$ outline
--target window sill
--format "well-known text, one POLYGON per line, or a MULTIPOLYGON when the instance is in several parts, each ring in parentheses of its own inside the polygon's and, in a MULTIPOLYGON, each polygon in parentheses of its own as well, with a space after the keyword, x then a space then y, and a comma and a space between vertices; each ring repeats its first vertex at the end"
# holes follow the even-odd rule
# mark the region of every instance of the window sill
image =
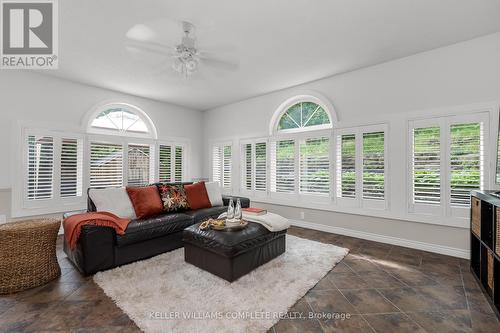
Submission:
POLYGON ((269 196, 257 196, 246 193, 240 193, 240 195, 249 197, 251 201, 277 205, 317 210, 340 213, 398 220, 443 226, 469 229, 469 218, 459 217, 448 217, 440 215, 431 214, 411 213, 400 214, 384 208, 351 207, 340 206, 339 203, 330 198, 329 202, 308 202, 301 198, 296 200, 297 196, 293 199, 274 198, 269 196))

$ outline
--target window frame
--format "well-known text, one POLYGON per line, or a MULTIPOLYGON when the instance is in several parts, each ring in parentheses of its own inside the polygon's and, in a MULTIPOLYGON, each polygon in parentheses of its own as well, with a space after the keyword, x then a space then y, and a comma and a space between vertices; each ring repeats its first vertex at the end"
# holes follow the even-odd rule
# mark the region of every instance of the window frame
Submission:
POLYGON ((324 97, 315 92, 305 92, 287 99, 279 106, 273 115, 270 122, 270 128, 269 133, 271 137, 278 135, 286 135, 290 134, 320 131, 325 130, 330 130, 335 127, 338 120, 332 104, 324 97), (322 107, 327 114, 329 118, 330 123, 328 124, 306 127, 281 130, 278 129, 279 123, 284 114, 288 111, 289 108, 296 104, 302 102, 309 102, 314 103, 322 107))
POLYGON ((222 152, 221 159, 221 164, 219 172, 220 180, 220 188, 222 193, 226 194, 230 194, 234 191, 235 185, 234 179, 235 163, 234 164, 235 157, 235 153, 234 146, 232 141, 222 141, 218 142, 215 142, 210 145, 210 149, 209 153, 210 157, 210 176, 209 178, 211 182, 215 181, 213 177, 213 168, 214 164, 213 155, 214 148, 220 148, 222 152), (224 148, 229 146, 231 150, 231 170, 230 179, 231 183, 229 187, 224 187, 224 148))
POLYGON ((407 147, 407 197, 407 213, 410 214, 447 217, 453 218, 468 219, 470 212, 470 207, 452 205, 450 201, 451 179, 450 153, 451 143, 450 129, 452 125, 468 123, 482 123, 482 153, 482 175, 480 188, 488 188, 490 177, 490 130, 489 125, 490 111, 477 111, 466 114, 442 116, 422 119, 420 118, 408 120, 407 125, 408 144, 407 147), (413 201, 413 176, 412 172, 413 140, 413 128, 440 127, 440 155, 441 159, 440 170, 441 179, 440 198, 440 205, 422 204, 415 204, 413 201))
POLYGON ((377 124, 344 128, 338 128, 334 131, 335 143, 334 149, 336 154, 334 162, 336 179, 335 184, 335 199, 340 206, 355 208, 362 208, 378 210, 388 210, 390 202, 390 180, 389 176, 390 172, 390 164, 388 159, 389 155, 389 127, 387 123, 377 124), (378 200, 363 198, 363 134, 368 133, 373 133, 376 132, 384 132, 384 200, 378 200), (339 147, 343 135, 355 135, 355 172, 356 176, 355 191, 355 196, 352 198, 339 196, 339 189, 342 185, 340 181, 340 170, 341 166, 340 161, 339 147))
POLYGON ((270 156, 269 154, 270 150, 269 139, 264 137, 263 138, 245 139, 240 140, 239 144, 240 150, 240 192, 245 195, 255 198, 265 198, 268 196, 270 185, 269 183, 270 179, 269 175, 270 171, 270 156), (266 187, 265 191, 255 190, 256 175, 256 144, 260 144, 265 142, 266 146, 266 187), (252 185, 250 190, 247 189, 245 185, 246 181, 246 161, 245 146, 249 144, 251 145, 251 162, 252 166, 251 175, 251 183, 252 185))
POLYGON ((103 135, 89 134, 87 137, 87 144, 85 148, 85 155, 87 167, 86 173, 84 178, 86 182, 85 188, 90 188, 90 168, 89 161, 90 163, 91 144, 92 142, 107 144, 105 143, 121 145, 123 150, 122 180, 122 186, 124 187, 128 186, 128 145, 150 145, 150 151, 154 152, 150 154, 150 183, 157 181, 157 174, 155 165, 157 164, 156 153, 156 142, 155 140, 139 138, 132 138, 116 135, 103 135))
MULTIPOLYGON (((28 216, 45 214, 54 212, 49 207, 60 207, 59 211, 66 211, 80 208, 82 203, 85 202, 85 195, 82 190, 81 195, 66 197, 61 196, 61 159, 62 139, 76 139, 84 153, 85 145, 85 136, 82 134, 70 132, 43 129, 39 128, 24 127, 21 132, 21 153, 22 151, 21 162, 22 168, 19 179, 19 186, 14 185, 12 211, 12 216, 21 215, 26 212, 28 216), (53 164, 52 187, 52 197, 50 198, 31 200, 27 198, 27 188, 28 184, 27 180, 28 174, 28 153, 27 138, 32 135, 37 136, 47 136, 53 138, 53 164), (19 198, 17 201, 15 197, 19 198)), ((83 152, 82 157, 82 167, 81 171, 82 182, 81 187, 85 186, 84 180, 85 170, 85 155, 83 152)))
POLYGON ((176 164, 175 151, 176 147, 182 147, 183 151, 182 162, 182 182, 187 181, 188 170, 187 169, 188 165, 187 161, 188 151, 189 146, 187 141, 182 140, 158 140, 155 144, 155 161, 154 166, 155 182, 159 182, 162 180, 159 178, 160 174, 160 146, 171 146, 171 162, 170 160, 171 168, 171 182, 175 182, 175 162, 176 164))
POLYGON ((87 113, 84 120, 85 132, 89 134, 100 135, 105 135, 129 138, 135 138, 158 139, 156 127, 150 117, 140 108, 132 104, 121 102, 104 102, 106 103, 101 103, 94 107, 91 111, 87 113), (109 129, 94 127, 93 128, 92 123, 99 114, 111 108, 123 108, 130 112, 134 113, 136 115, 144 122, 148 129, 148 133, 134 132, 133 131, 127 132, 122 132, 109 129))
POLYGON ((283 200, 292 200, 307 204, 312 203, 322 205, 331 204, 334 199, 333 191, 334 177, 334 169, 332 161, 334 160, 334 140, 332 134, 332 129, 324 129, 322 130, 306 131, 295 133, 282 133, 269 138, 268 149, 268 183, 267 185, 269 194, 268 197, 272 199, 283 200), (328 194, 300 193, 300 179, 299 175, 300 169, 300 142, 307 139, 324 138, 329 138, 329 163, 330 185, 328 194), (293 193, 289 193, 275 192, 271 191, 271 173, 273 161, 270 159, 274 156, 272 150, 276 142, 284 140, 294 140, 295 144, 294 147, 295 151, 294 160, 294 170, 295 180, 293 193))

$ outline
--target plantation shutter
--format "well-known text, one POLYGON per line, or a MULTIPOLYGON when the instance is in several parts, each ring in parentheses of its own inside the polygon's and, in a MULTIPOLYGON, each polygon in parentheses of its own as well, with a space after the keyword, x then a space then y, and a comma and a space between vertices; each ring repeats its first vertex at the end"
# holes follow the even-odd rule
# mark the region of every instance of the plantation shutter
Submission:
POLYGON ((300 186, 300 193, 325 194, 329 193, 330 174, 329 169, 329 139, 325 137, 321 138, 306 139, 300 143, 300 168, 299 172, 300 186))
POLYGON ((62 138, 61 143, 60 181, 60 196, 64 198, 67 197, 77 197, 82 196, 82 174, 83 154, 83 150, 80 139, 72 139, 62 138))
POLYGON ((384 132, 374 132, 370 133, 363 133, 363 199, 380 200, 384 200, 385 192, 385 173, 384 132))
POLYGON ((176 146, 175 149, 175 167, 174 165, 175 172, 174 176, 175 182, 182 182, 183 180, 183 172, 184 174, 183 165, 183 153, 184 155, 183 147, 179 146, 176 146))
POLYGON ((250 143, 244 145, 244 183, 243 185, 245 190, 252 190, 252 166, 253 162, 252 155, 252 144, 250 143))
POLYGON ((293 193, 295 189, 295 140, 283 140, 281 141, 273 142, 271 161, 272 161, 271 168, 271 191, 276 192, 289 193, 293 193))
POLYGON ((267 183, 267 161, 266 142, 255 143, 255 175, 254 186, 256 191, 266 191, 267 183))
POLYGON ((337 178, 340 183, 338 186, 338 192, 340 197, 351 198, 356 198, 356 138, 355 134, 340 135, 338 151, 337 152, 339 165, 338 170, 340 173, 337 178))
POLYGON ((138 145, 132 144, 128 146, 128 179, 127 184, 130 186, 143 186, 147 185, 150 181, 150 145, 138 145))
POLYGON ((172 147, 168 145, 160 145, 159 148, 159 178, 160 182, 171 182, 172 180, 172 147))
POLYGON ((482 181, 482 173, 481 146, 482 128, 481 123, 465 123, 463 124, 455 124, 450 126, 450 177, 450 204, 456 206, 470 206, 470 191, 481 189, 482 181))
POLYGON ((214 182, 218 182, 221 187, 222 185, 221 179, 222 161, 222 148, 219 146, 214 146, 212 152, 212 179, 214 182))
POLYGON ((440 204, 441 198, 440 194, 441 190, 441 184, 440 180, 441 174, 440 170, 441 160, 440 135, 440 127, 426 127, 424 128, 417 128, 413 129, 412 171, 413 179, 413 202, 423 204, 440 204))
POLYGON ((232 151, 231 146, 224 146, 223 149, 223 171, 222 169, 223 187, 225 188, 230 188, 231 186, 232 163, 232 151))
POLYGON ((93 188, 120 187, 123 185, 123 149, 122 145, 96 142, 92 142, 90 145, 90 187, 93 188))
POLYGON ((28 200, 34 200, 49 199, 53 197, 54 159, 54 141, 53 137, 47 136, 38 137, 30 134, 27 138, 28 154, 27 187, 27 191, 26 195, 28 200))

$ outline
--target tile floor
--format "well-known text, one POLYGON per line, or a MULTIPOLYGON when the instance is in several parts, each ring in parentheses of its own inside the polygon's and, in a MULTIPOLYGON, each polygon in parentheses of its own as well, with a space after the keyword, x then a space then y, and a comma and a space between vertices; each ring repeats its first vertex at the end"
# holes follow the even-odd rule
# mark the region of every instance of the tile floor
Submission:
MULTIPOLYGON (((296 316, 299 312, 308 317, 310 312, 318 317, 323 313, 340 313, 349 314, 349 319, 308 318, 304 319, 283 319, 269 330, 274 333, 291 332, 439 332, 500 332, 500 324, 470 272, 469 261, 421 251, 311 230, 294 227, 288 233, 301 237, 350 248, 350 254, 289 310, 296 316)), ((140 332, 135 325, 103 292, 90 278, 82 277, 73 267, 62 252, 61 238, 59 239, 58 254, 63 276, 47 285, 10 296, 0 296, 0 332, 140 332)))

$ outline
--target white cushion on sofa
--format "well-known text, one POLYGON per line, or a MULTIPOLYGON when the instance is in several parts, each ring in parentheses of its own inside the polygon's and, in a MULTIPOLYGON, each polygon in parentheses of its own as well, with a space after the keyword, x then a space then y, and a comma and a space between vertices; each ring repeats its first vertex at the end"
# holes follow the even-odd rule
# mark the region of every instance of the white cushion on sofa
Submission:
POLYGON ((106 188, 104 189, 92 189, 89 191, 89 195, 93 202, 96 207, 96 211, 103 211, 112 213, 122 218, 135 219, 136 215, 133 207, 129 197, 125 188, 106 188))
POLYGON ((223 206, 222 194, 221 193, 220 187, 218 182, 206 182, 205 185, 208 196, 212 207, 221 206, 223 206))

